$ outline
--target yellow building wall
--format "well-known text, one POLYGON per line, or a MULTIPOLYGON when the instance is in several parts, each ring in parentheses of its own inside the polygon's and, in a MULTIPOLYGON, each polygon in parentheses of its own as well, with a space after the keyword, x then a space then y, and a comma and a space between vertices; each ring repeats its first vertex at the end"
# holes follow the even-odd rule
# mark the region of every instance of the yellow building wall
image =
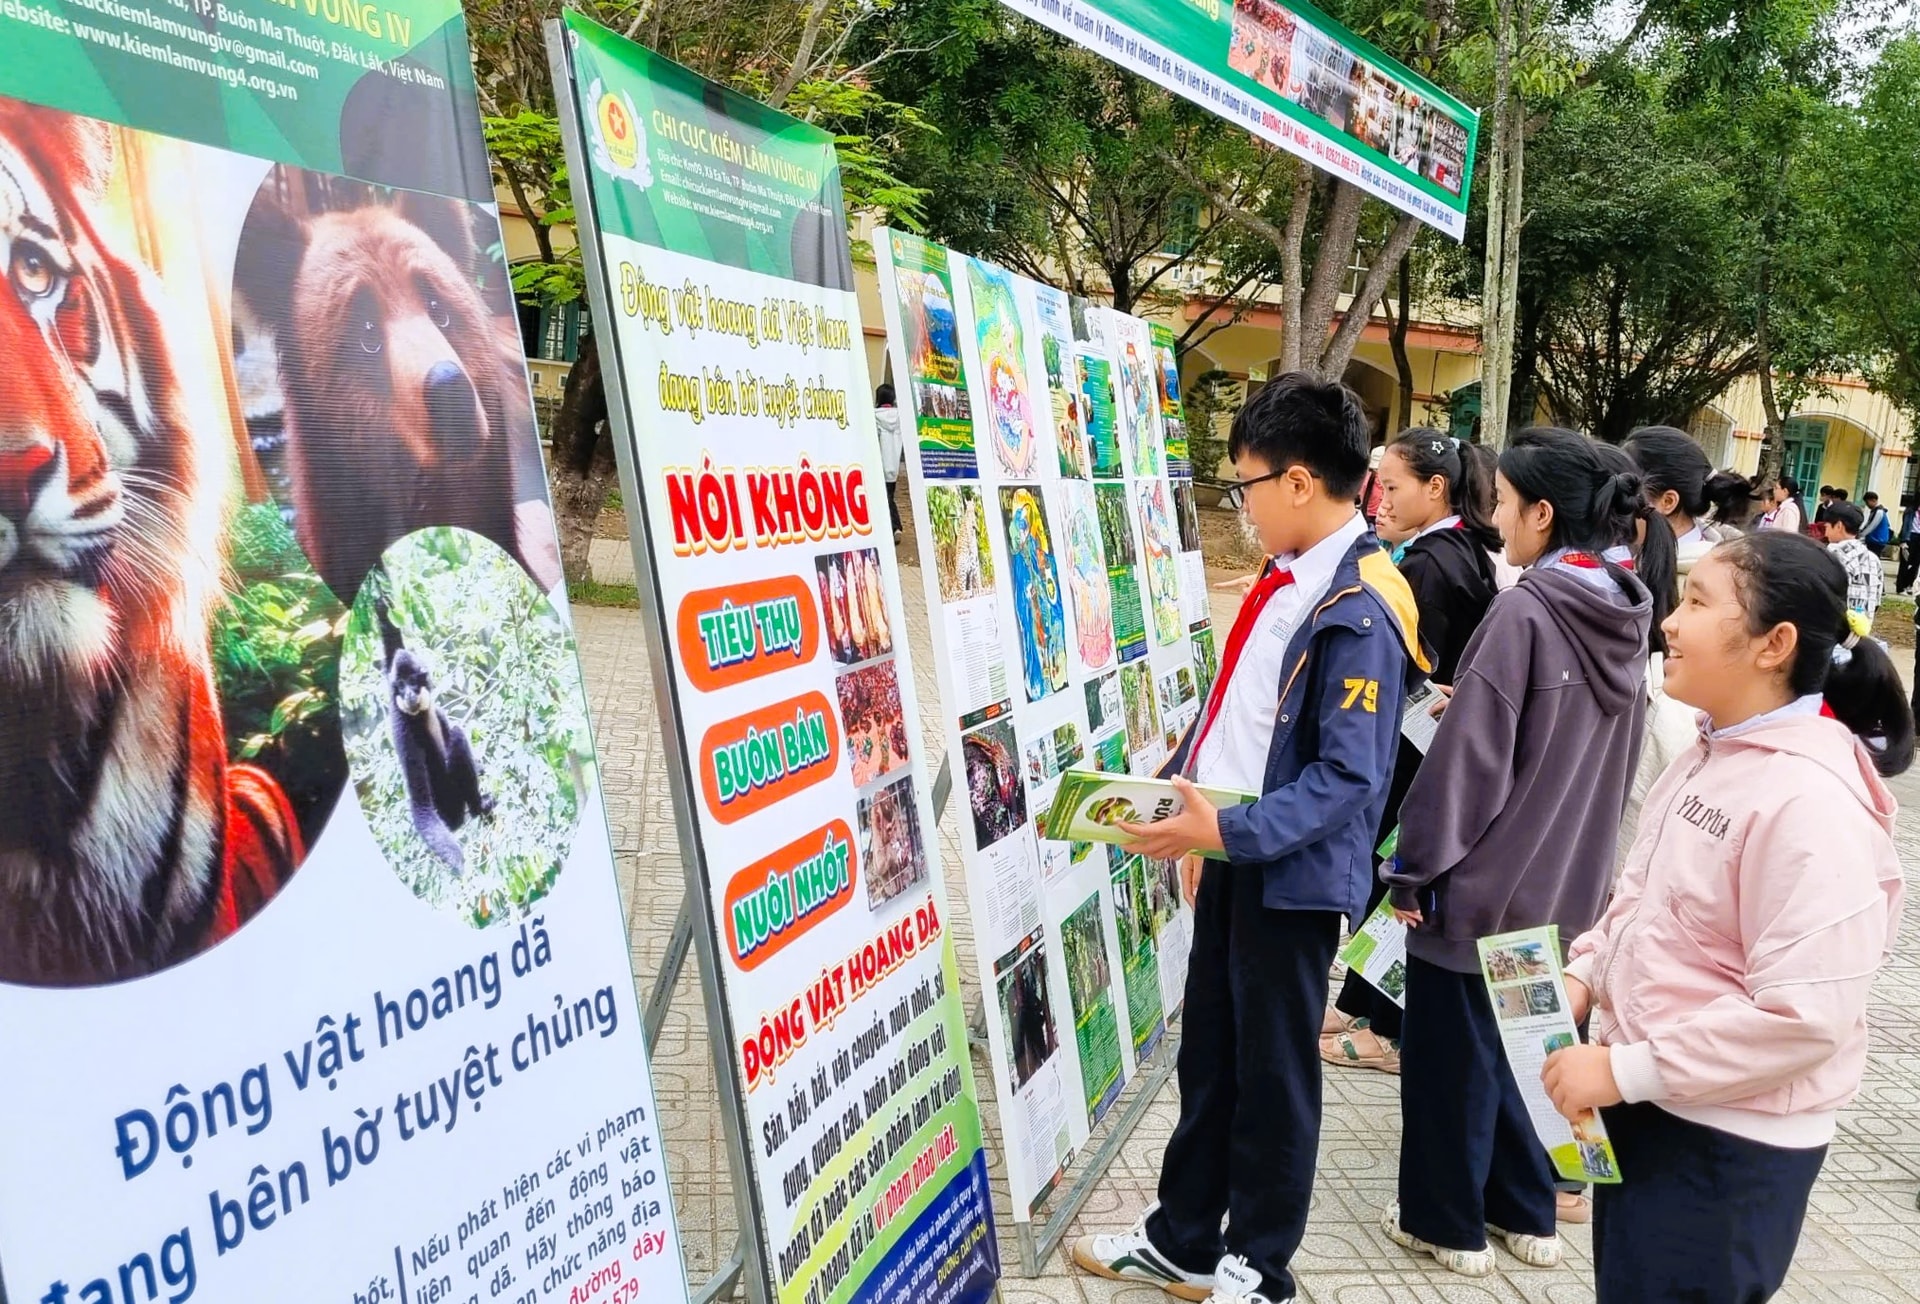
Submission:
MULTIPOLYGON (((1899 501, 1912 448, 1913 422, 1896 405, 1855 379, 1831 383, 1827 393, 1813 395, 1801 403, 1787 418, 1825 421, 1829 429, 1819 483, 1846 488, 1856 500, 1871 488, 1888 504, 1899 501), (1860 471, 1864 453, 1872 456, 1864 482, 1860 471)), ((1757 378, 1743 378, 1712 405, 1714 411, 1732 423, 1732 435, 1719 450, 1708 448, 1717 463, 1750 475, 1757 469, 1766 422, 1757 378)), ((1802 485, 1805 494, 1813 494, 1819 485, 1802 485)))

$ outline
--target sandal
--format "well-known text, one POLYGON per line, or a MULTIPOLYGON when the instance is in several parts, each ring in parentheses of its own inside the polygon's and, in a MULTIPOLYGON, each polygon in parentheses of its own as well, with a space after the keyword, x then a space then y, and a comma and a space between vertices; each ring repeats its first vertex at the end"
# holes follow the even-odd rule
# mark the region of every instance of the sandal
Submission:
POLYGON ((1350 1016, 1330 1006, 1324 1015, 1321 1036, 1326 1037, 1345 1032, 1362 1021, 1354 1016, 1350 1016))
POLYGON ((1376 1070, 1396 1075, 1400 1073, 1400 1051, 1397 1043, 1372 1033, 1365 1019, 1357 1020, 1347 1031, 1321 1036, 1320 1055, 1326 1063, 1337 1066, 1376 1070), (1370 1047, 1365 1050, 1357 1040, 1357 1034, 1368 1034, 1370 1047))
POLYGON ((1558 1223, 1571 1224, 1586 1224, 1592 1221, 1592 1206, 1590 1198, 1584 1193, 1561 1191, 1556 1193, 1556 1215, 1558 1223))

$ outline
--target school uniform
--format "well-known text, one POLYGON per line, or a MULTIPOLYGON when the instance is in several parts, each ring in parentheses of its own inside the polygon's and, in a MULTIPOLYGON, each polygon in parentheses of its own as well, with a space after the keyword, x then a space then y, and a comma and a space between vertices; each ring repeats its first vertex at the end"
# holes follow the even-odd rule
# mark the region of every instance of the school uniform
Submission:
POLYGON ((1264 794, 1256 802, 1219 811, 1227 862, 1209 862, 1199 882, 1178 1066, 1182 1111, 1163 1161, 1158 1204, 1145 1223, 1154 1250, 1187 1271, 1209 1273, 1225 1252, 1245 1257, 1274 1301, 1294 1297, 1289 1263, 1303 1236, 1316 1166, 1321 1108, 1320 1028, 1342 916, 1360 919, 1372 876, 1374 837, 1392 773, 1410 664, 1425 672, 1411 592, 1357 512, 1349 523, 1297 558, 1272 560, 1242 606, 1203 714, 1162 772, 1264 794))
POLYGON ((1593 1245, 1600 1304, 1760 1304, 1780 1289, 1792 1260, 1810 1194, 1842 1113, 1858 1091, 1868 1054, 1867 1004, 1872 980, 1896 942, 1906 891, 1893 835, 1897 807, 1866 746, 1832 718, 1816 693, 1722 730, 1706 725, 1648 796, 1648 815, 1606 917, 1572 944, 1567 973, 1592 991, 1594 1043, 1606 1047, 1622 1103, 1602 1110, 1624 1183, 1596 1189, 1593 1245))
MULTIPOLYGON (((1418 615, 1419 637, 1432 662, 1431 681, 1451 688, 1468 644, 1498 592, 1499 585, 1492 557, 1456 514, 1435 522, 1406 543, 1395 561, 1413 595, 1418 615)), ((1354 971, 1348 972, 1334 1007, 1348 1016, 1367 1018, 1370 1032, 1396 1042, 1402 1035, 1403 1009, 1354 971)), ((1424 757, 1417 747, 1401 737, 1388 797, 1376 835, 1377 847, 1399 822, 1401 806, 1424 757)), ((1369 915, 1386 895, 1386 885, 1376 879, 1367 904, 1369 915)))
POLYGON ((1556 1231, 1555 1178, 1502 1049, 1497 1023, 1480 974, 1477 938, 1553 922, 1568 939, 1591 927, 1605 907, 1613 877, 1615 841, 1641 745, 1647 701, 1643 686, 1652 595, 1630 571, 1581 554, 1554 554, 1537 563, 1495 601, 1469 647, 1448 711, 1403 807, 1397 859, 1383 871, 1395 908, 1423 913, 1422 925, 1410 931, 1402 1065, 1399 1227, 1415 1239, 1451 1250, 1484 1248, 1489 1223, 1511 1233, 1549 1238, 1556 1231))

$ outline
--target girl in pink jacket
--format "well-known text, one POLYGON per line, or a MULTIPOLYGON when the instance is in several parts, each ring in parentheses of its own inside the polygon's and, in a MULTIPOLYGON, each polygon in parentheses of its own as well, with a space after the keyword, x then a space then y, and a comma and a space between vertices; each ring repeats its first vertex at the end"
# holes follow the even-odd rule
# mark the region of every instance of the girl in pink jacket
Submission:
POLYGON ((1607 915, 1572 945, 1566 978, 1576 1021, 1591 1012, 1593 1044, 1560 1051, 1548 1059, 1543 1078, 1559 1112, 1576 1121, 1598 1107, 1615 1146, 1623 1183, 1597 1189, 1594 1248, 1599 1304, 1652 1300, 1739 1304, 1768 1300, 1784 1281, 1838 1112, 1858 1092, 1867 1053, 1867 990, 1892 943, 1901 916, 1902 878, 1891 837, 1896 806, 1881 777, 1905 771, 1914 756, 1914 715, 1886 651, 1848 621, 1843 567, 1812 539, 1774 531, 1728 541, 1696 563, 1681 605, 1667 621, 1666 693, 1701 710, 1701 736, 1650 789, 1637 836, 1607 915))

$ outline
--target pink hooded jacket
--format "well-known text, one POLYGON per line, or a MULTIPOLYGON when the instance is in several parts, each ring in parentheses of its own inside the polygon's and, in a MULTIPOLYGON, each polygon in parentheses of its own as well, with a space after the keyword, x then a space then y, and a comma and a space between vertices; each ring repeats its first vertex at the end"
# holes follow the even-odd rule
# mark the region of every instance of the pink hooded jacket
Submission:
POLYGON ((1859 1090, 1867 1052, 1866 1008, 1871 981, 1891 948, 1902 916, 1903 880, 1891 837, 1896 805, 1862 744, 1839 722, 1807 711, 1789 711, 1695 741, 1650 789, 1637 835, 1606 916, 1572 945, 1567 973, 1592 989, 1592 1039, 1611 1048, 1613 1074, 1626 1102, 1651 1102, 1684 1119, 1774 1146, 1807 1149, 1830 1141, 1837 1113, 1859 1090))

